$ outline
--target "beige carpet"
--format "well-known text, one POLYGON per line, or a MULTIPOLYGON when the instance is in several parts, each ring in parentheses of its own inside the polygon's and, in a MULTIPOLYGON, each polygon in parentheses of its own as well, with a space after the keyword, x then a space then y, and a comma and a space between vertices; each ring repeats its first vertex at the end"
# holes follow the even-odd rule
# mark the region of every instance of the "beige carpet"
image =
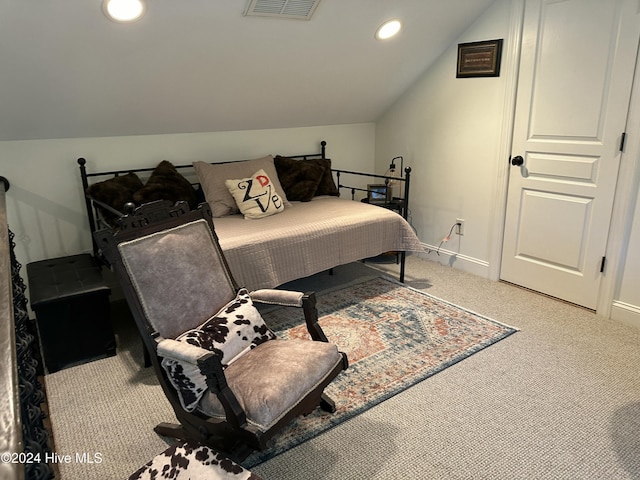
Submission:
POLYGON ((142 349, 134 333, 134 327, 124 304, 120 302, 114 305, 114 318, 124 319, 115 325, 118 348, 118 355, 56 372, 45 376, 45 380, 53 429, 56 453, 72 456, 72 463, 59 463, 60 480, 101 480, 126 478, 154 456, 167 448, 168 444, 155 434, 151 428, 163 421, 176 421, 169 403, 165 400, 152 368, 142 369, 142 349), (99 463, 92 464, 75 462, 76 452, 85 453, 92 459, 97 453, 100 458, 99 463))
MULTIPOLYGON (((640 479, 640 335, 638 330, 597 316, 588 311, 502 283, 489 281, 415 257, 408 257, 407 280, 410 285, 504 323, 520 327, 520 332, 412 387, 364 413, 275 458, 252 469, 266 479, 518 479, 640 479)), ((58 372, 46 378, 57 453, 73 454, 77 451, 102 454, 102 463, 89 465, 76 463, 60 465, 62 480, 123 479, 167 445, 152 432, 152 426, 173 416, 167 403, 157 395, 157 387, 150 371, 139 369, 139 345, 125 345, 120 355, 58 372)), ((299 288, 321 290, 373 273, 360 263, 337 269, 335 276, 321 275, 298 283, 299 288)), ((375 265, 395 272, 397 265, 375 265)))

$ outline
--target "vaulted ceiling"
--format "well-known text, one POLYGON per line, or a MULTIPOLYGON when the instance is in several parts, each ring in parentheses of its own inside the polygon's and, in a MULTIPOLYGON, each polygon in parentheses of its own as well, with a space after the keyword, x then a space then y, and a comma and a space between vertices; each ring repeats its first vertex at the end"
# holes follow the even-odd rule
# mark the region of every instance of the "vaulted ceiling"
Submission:
POLYGON ((494 0, 322 0, 310 21, 243 16, 249 0, 149 0, 146 14, 138 23, 122 24, 109 21, 102 12, 100 0, 3 0, 0 4, 0 140, 42 139, 242 130, 356 123, 375 121, 494 0), (389 18, 400 18, 405 26, 398 37, 384 43, 374 39, 375 28, 389 18))

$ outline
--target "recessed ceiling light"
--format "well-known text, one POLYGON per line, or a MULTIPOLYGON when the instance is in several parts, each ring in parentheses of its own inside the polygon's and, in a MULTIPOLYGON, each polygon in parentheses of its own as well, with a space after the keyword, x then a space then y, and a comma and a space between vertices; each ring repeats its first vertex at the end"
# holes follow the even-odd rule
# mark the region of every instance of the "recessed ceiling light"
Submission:
POLYGON ((389 39, 397 34, 400 30, 402 25, 400 21, 396 19, 385 22, 377 30, 375 35, 376 39, 381 40, 389 39))
POLYGON ((136 21, 144 14, 146 9, 144 0, 103 0, 102 5, 104 13, 110 19, 114 21, 124 23, 136 21))

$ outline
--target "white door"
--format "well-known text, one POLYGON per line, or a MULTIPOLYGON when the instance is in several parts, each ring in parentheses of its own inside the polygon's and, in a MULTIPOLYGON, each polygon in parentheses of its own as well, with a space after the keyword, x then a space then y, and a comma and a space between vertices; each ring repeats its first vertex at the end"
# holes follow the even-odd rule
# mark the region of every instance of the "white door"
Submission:
POLYGON ((639 0, 527 0, 526 4, 517 97, 501 270, 502 279, 594 309, 596 306, 621 154, 620 145, 626 121, 640 30, 639 0))

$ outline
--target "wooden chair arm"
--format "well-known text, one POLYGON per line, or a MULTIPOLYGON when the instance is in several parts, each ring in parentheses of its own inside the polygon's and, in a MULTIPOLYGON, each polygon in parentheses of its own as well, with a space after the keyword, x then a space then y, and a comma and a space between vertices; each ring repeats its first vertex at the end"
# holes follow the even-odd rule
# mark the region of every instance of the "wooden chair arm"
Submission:
POLYGON ((205 376, 207 385, 212 392, 215 393, 224 408, 227 420, 235 428, 243 428, 247 425, 246 414, 240 405, 235 395, 228 385, 219 356, 212 352, 201 357, 197 360, 197 364, 203 376, 205 376))
POLYGON ((264 304, 285 306, 292 307, 302 307, 302 301, 304 294, 300 292, 271 289, 261 289, 250 292, 251 299, 255 302, 264 304))
POLYGON ((327 338, 318 322, 318 312, 316 306, 316 298, 315 293, 309 292, 304 294, 302 301, 302 306, 306 323, 307 329, 313 340, 317 341, 328 342, 327 338))
POLYGON ((181 362, 187 362, 198 367, 201 374, 205 377, 207 386, 211 392, 217 396, 223 407, 228 420, 234 427, 241 428, 246 425, 246 414, 240 405, 235 395, 228 385, 221 362, 221 356, 213 352, 187 343, 169 339, 161 339, 158 343, 158 355, 181 362))
POLYGON ((273 305, 277 305, 302 308, 305 319, 308 332, 313 340, 318 341, 329 342, 318 322, 318 314, 316 306, 316 297, 314 292, 303 293, 299 292, 270 289, 261 289, 249 293, 254 302, 273 305))
POLYGON ((178 361, 179 362, 187 362, 196 366, 198 359, 210 353, 210 351, 186 342, 182 342, 172 339, 166 339, 156 335, 156 352, 158 356, 178 361))

